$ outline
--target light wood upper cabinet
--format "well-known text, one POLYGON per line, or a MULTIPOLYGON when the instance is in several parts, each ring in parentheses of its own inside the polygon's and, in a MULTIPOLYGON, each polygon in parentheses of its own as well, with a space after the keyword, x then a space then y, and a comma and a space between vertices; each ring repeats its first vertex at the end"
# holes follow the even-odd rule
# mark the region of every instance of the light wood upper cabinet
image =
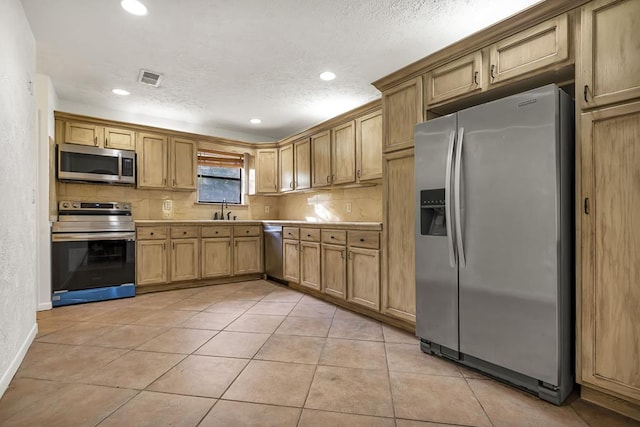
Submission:
POLYGON ((220 238, 205 238, 201 239, 201 245, 200 249, 201 257, 201 279, 231 276, 232 272, 232 262, 231 237, 222 237, 220 238))
POLYGON ((306 138, 294 143, 294 166, 295 170, 294 189, 298 190, 311 188, 311 152, 310 139, 306 138))
POLYGON ((383 118, 384 152, 388 152, 413 147, 414 141, 414 129, 415 125, 423 121, 423 101, 422 78, 417 77, 392 88, 384 92, 382 100, 383 118))
POLYGON ((198 249, 199 243, 197 238, 189 238, 187 239, 172 239, 170 256, 171 260, 171 264, 170 275, 171 281, 197 280, 199 276, 199 251, 198 249))
POLYGON ((284 239, 283 242, 283 275, 284 279, 298 284, 300 280, 300 261, 299 240, 284 239))
POLYGON ((168 166, 168 144, 167 137, 163 135, 144 133, 138 133, 138 139, 139 143, 137 148, 138 164, 138 188, 164 188, 167 186, 168 166))
POLYGON ((320 242, 300 241, 300 285, 319 291, 321 290, 320 270, 321 266, 321 255, 320 242))
POLYGON ((171 180, 171 187, 174 189, 195 191, 197 186, 197 143, 191 140, 176 138, 171 138, 171 153, 170 158, 172 179, 171 180))
POLYGON ((312 187, 322 187, 331 185, 331 140, 330 133, 328 130, 312 136, 311 137, 312 163, 312 187))
POLYGON ((383 197, 384 215, 384 238, 387 261, 385 265, 386 269, 383 276, 382 303, 381 312, 411 322, 415 322, 415 250, 414 197, 414 162, 413 149, 388 155, 384 159, 385 164, 383 197))
POLYGON ((380 252, 376 250, 350 247, 349 249, 348 262, 348 281, 347 285, 348 293, 348 301, 352 302, 377 311, 380 307, 380 252))
POLYGON ((262 273, 262 239, 259 237, 238 237, 234 238, 234 252, 233 256, 234 268, 234 274, 236 275, 258 273, 262 273))
POLYGON ((425 79, 426 102, 429 106, 464 95, 479 91, 483 89, 482 62, 482 52, 478 51, 455 60, 437 68, 426 74, 425 79))
POLYGON ((382 112, 379 110, 356 119, 356 175, 358 182, 382 178, 382 112))
POLYGON ((136 148, 136 140, 134 131, 111 127, 104 127, 103 134, 104 132, 104 144, 105 148, 128 150, 134 151, 136 148))
POLYGON ((321 244, 322 272, 321 278, 322 288, 322 292, 341 299, 346 299, 346 247, 342 246, 326 244, 321 244))
POLYGON ((294 155, 293 144, 279 148, 279 164, 280 166, 279 171, 280 191, 283 192, 292 191, 294 188, 294 155))
POLYGON ((136 243, 136 285, 139 286, 162 284, 166 283, 169 277, 168 272, 168 257, 167 248, 168 242, 165 238, 160 240, 138 240, 136 243))
POLYGON ((355 182, 356 160, 355 125, 355 121, 350 121, 346 123, 335 127, 331 131, 331 160, 332 178, 331 180, 333 184, 342 184, 355 182))
POLYGON ((638 30, 640 26, 640 2, 636 0, 595 0, 583 6, 581 25, 581 46, 579 63, 581 70, 578 74, 577 88, 583 93, 575 93, 583 109, 604 105, 640 97, 640 47, 638 30))
MULTIPOLYGON (((640 249, 640 180, 640 101, 583 114, 581 119, 582 143, 582 192, 583 200, 580 204, 582 222, 581 245, 581 257, 582 273, 580 302, 581 310, 581 346, 582 382, 640 401, 640 364, 637 359, 640 348, 640 271, 638 267, 638 253, 640 249)), ((618 2, 628 8, 633 2, 618 2)))
POLYGON ((262 149, 256 150, 256 178, 257 176, 256 188, 258 193, 274 193, 278 191, 278 151, 275 147, 271 149, 262 149))
POLYGON ((569 58, 569 37, 568 14, 563 14, 500 41, 489 47, 489 82, 493 84, 505 81, 565 61, 569 58))

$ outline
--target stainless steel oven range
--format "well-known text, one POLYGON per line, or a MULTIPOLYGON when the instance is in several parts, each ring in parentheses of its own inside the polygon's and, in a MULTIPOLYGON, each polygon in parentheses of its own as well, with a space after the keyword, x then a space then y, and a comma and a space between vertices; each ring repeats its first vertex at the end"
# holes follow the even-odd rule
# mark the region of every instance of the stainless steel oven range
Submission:
POLYGON ((135 226, 131 216, 131 204, 123 202, 84 202, 62 201, 58 205, 59 210, 58 221, 54 222, 52 228, 52 306, 58 306, 135 296, 135 226))

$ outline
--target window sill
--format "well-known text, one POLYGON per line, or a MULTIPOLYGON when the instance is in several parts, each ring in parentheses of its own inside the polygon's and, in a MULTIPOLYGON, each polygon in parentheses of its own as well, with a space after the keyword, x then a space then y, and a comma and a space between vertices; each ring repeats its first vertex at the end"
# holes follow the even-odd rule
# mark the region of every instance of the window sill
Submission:
MULTIPOLYGON (((232 210, 236 208, 245 209, 249 208, 249 204, 225 204, 225 210, 232 210)), ((195 202, 194 205, 205 206, 220 208, 221 203, 217 202, 195 202)))

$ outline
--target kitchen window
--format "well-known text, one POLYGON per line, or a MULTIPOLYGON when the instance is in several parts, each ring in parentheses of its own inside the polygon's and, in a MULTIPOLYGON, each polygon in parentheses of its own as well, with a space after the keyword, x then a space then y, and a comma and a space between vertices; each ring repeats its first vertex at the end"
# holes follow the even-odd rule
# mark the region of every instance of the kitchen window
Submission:
POLYGON ((241 204, 245 179, 244 174, 244 155, 240 154, 201 149, 198 152, 198 203, 218 203, 241 204))

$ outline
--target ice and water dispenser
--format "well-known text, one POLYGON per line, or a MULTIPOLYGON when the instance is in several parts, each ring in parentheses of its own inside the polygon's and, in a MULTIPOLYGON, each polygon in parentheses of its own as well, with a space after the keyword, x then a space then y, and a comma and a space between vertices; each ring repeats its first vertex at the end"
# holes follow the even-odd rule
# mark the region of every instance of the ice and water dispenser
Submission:
POLYGON ((421 235, 447 236, 447 232, 445 208, 445 188, 438 189, 429 189, 420 191, 420 208, 421 222, 420 231, 421 235))

